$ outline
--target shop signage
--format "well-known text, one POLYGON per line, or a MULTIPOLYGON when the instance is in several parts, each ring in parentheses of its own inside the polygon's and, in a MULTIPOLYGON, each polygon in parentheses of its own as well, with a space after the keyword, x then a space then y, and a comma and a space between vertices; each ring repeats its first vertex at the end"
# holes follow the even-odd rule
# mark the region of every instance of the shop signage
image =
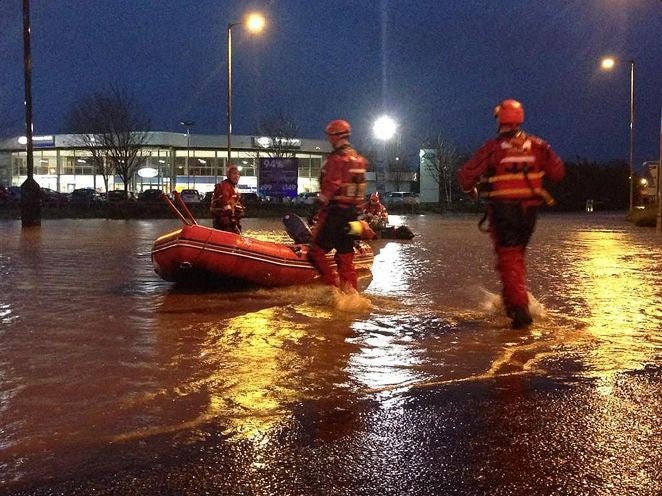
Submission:
POLYGON ((259 160, 259 166, 258 189, 259 193, 265 196, 294 198, 297 194, 298 174, 298 159, 290 158, 263 158, 259 160))

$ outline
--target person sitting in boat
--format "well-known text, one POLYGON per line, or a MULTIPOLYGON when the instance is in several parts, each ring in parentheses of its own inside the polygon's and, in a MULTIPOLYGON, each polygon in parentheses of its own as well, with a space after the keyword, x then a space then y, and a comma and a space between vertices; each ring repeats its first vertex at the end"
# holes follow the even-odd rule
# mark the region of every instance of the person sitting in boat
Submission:
POLYGON ((234 165, 229 165, 227 172, 227 177, 215 186, 211 202, 210 209, 213 216, 213 228, 221 230, 241 234, 242 227, 239 220, 243 217, 244 208, 241 201, 241 195, 237 187, 240 176, 238 168, 234 165))
POLYGON ((364 206, 362 215, 364 220, 367 222, 373 231, 380 231, 387 227, 388 221, 388 213, 384 205, 380 201, 378 192, 373 192, 370 196, 369 201, 364 206))
POLYGON ((326 160, 321 171, 321 192, 318 199, 318 220, 313 229, 313 236, 309 254, 312 264, 317 268, 326 284, 338 287, 346 292, 357 292, 357 274, 354 265, 354 238, 347 228, 348 224, 358 219, 358 211, 364 200, 366 185, 366 160, 351 145, 349 141, 351 130, 349 123, 343 120, 334 120, 327 125, 325 132, 333 150, 326 160), (325 255, 333 249, 336 249, 335 256, 337 272, 325 255))

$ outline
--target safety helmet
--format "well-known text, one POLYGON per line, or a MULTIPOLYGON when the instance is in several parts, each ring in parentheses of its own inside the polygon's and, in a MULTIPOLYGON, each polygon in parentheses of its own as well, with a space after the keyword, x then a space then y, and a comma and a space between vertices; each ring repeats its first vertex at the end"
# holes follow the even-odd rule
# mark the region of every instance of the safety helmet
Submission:
POLYGON ((378 203, 379 201, 379 196, 378 192, 373 192, 370 196, 370 202, 374 203, 378 203))
POLYGON ((340 119, 337 120, 334 120, 328 123, 325 129, 325 133, 330 136, 343 137, 349 136, 351 133, 351 126, 347 121, 340 119))
POLYGON ((494 118, 498 120, 499 125, 518 125, 524 122, 524 109, 520 102, 512 99, 506 99, 497 105, 494 110, 494 118))

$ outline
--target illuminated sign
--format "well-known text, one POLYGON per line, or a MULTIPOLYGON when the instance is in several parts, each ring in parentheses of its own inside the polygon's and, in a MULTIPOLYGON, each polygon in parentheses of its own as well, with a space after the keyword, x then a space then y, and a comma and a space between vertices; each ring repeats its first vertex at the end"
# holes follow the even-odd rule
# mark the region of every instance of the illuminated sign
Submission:
POLYGON ((277 147, 284 148, 301 148, 301 140, 294 138, 272 138, 264 136, 260 137, 252 137, 254 145, 265 149, 277 147))
POLYGON ((153 178, 158 176, 159 172, 157 169, 150 167, 144 167, 140 169, 139 169, 137 173, 140 177, 145 178, 153 178))
POLYGON ((275 159, 259 159, 259 185, 258 189, 261 194, 274 197, 286 197, 293 198, 297 195, 298 172, 298 159, 273 158, 275 159))
MULTIPOLYGON (((33 146, 37 147, 40 146, 55 146, 55 140, 53 135, 45 135, 43 136, 33 136, 32 138, 33 146)), ((18 143, 22 145, 27 145, 27 136, 22 136, 18 138, 18 143)))

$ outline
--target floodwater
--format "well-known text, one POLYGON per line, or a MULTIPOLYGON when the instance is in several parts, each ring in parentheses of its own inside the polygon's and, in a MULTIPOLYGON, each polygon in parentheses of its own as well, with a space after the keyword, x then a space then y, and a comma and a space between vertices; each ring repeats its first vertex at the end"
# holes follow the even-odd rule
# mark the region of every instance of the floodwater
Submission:
MULTIPOLYGON (((48 487, 60 488, 58 494, 151 494, 146 486, 161 494, 516 494, 660 494, 662 399, 662 237, 652 229, 632 227, 618 214, 543 215, 528 251, 529 281, 536 324, 527 331, 512 331, 499 305, 499 289, 489 238, 477 230, 477 216, 391 216, 391 224, 406 223, 417 235, 412 241, 377 241, 373 275, 362 279, 364 299, 342 304, 323 286, 235 290, 181 288, 160 280, 151 267, 150 244, 159 235, 179 227, 176 220, 44 220, 40 229, 22 229, 18 221, 0 221, 0 492, 50 494, 48 487)), ((246 219, 243 226, 249 236, 286 241, 278 219, 246 219)))

